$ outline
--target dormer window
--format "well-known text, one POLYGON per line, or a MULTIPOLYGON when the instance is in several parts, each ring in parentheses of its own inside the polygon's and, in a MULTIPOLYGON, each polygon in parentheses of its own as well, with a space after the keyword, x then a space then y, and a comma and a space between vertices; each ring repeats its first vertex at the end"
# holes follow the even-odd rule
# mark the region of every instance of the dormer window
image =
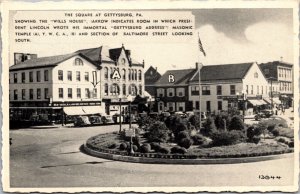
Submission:
POLYGON ((126 60, 127 59, 123 58, 121 60, 122 65, 125 65, 126 60))
POLYGON ((83 62, 80 58, 76 58, 75 61, 75 65, 78 66, 83 66, 83 62))
POLYGON ((254 78, 258 78, 258 73, 256 71, 254 74, 254 78))

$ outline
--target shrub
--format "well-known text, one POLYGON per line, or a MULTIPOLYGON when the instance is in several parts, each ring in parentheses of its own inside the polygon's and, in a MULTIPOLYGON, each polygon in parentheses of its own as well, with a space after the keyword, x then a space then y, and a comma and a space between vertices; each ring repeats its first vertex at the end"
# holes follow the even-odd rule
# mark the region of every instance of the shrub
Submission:
POLYGON ((240 131, 232 130, 234 131, 217 131, 212 134, 212 142, 214 146, 215 146, 231 145, 236 143, 240 140, 241 140, 242 135, 240 131))
POLYGON ((136 145, 132 145, 134 146, 132 147, 134 152, 137 152, 138 151, 138 147, 136 145))
POLYGON ((216 115, 215 120, 215 125, 217 129, 227 130, 225 129, 227 129, 229 124, 230 124, 230 116, 227 114, 223 114, 225 113, 216 115))
POLYGON ((169 154, 170 153, 170 149, 165 147, 160 147, 160 148, 157 152, 165 154, 169 154))
POLYGON ((126 150, 128 146, 127 145, 126 143, 121 143, 119 147, 120 150, 126 150))
POLYGON ((175 154, 179 153, 177 154, 183 154, 187 153, 187 150, 185 148, 177 146, 171 148, 171 153, 175 154))
POLYGON ((233 116, 228 127, 228 129, 233 130, 243 130, 244 128, 244 124, 241 118, 239 117, 241 116, 233 116))
POLYGON ((274 129, 272 132, 273 136, 277 137, 278 135, 279 137, 279 130, 278 129, 274 129))
POLYGON ((192 139, 195 145, 203 145, 204 144, 206 140, 204 136, 200 134, 196 134, 196 135, 192 137, 192 139))
POLYGON ((286 143, 286 139, 284 138, 280 138, 279 137, 278 142, 282 143, 286 143))
POLYGON ((163 122, 157 121, 150 126, 149 131, 147 135, 147 138, 149 142, 165 142, 169 139, 169 135, 170 131, 169 130, 163 122))
POLYGON ((144 153, 149 153, 151 151, 151 147, 150 144, 146 143, 147 144, 143 144, 140 149, 141 152, 144 153))
POLYGON ((152 150, 155 150, 156 152, 162 147, 158 144, 160 143, 154 142, 153 141, 150 145, 152 150))
POLYGON ((140 137, 141 136, 137 135, 134 137, 133 137, 132 141, 133 139, 133 144, 139 147, 140 147, 141 141, 140 137))
POLYGON ((258 144, 261 139, 259 136, 254 136, 252 139, 252 141, 256 144, 258 144))
POLYGON ((178 142, 182 139, 185 138, 189 138, 189 133, 186 131, 180 131, 177 136, 176 138, 176 142, 177 140, 178 142))
POLYGON ((274 128, 275 130, 276 124, 271 124, 267 126, 267 130, 270 132, 273 132, 274 128))
POLYGON ((193 125, 198 131, 199 129, 200 124, 199 120, 200 120, 199 116, 193 115, 187 120, 192 124, 190 125, 193 125))
POLYGON ((112 143, 108 146, 109 149, 113 149, 117 147, 117 143, 114 142, 112 143))
POLYGON ((206 136, 211 136, 212 133, 216 131, 216 127, 214 121, 215 120, 211 117, 208 117, 204 123, 203 124, 203 129, 201 129, 201 133, 206 136))
POLYGON ((178 145, 187 149, 193 144, 193 141, 189 138, 185 138, 181 139, 178 143, 178 145))
POLYGON ((288 146, 291 148, 295 147, 294 146, 294 141, 292 141, 288 143, 288 146))

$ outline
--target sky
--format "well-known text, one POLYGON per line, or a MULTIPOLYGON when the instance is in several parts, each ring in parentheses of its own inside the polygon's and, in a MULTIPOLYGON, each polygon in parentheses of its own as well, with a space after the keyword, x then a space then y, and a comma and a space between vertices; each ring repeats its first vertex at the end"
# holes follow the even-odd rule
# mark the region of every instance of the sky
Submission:
POLYGON ((195 17, 195 40, 186 42, 176 43, 171 41, 161 43, 157 42, 127 41, 106 41, 102 40, 83 43, 79 41, 75 42, 71 45, 64 42, 50 43, 45 40, 45 47, 33 44, 26 48, 21 46, 14 48, 14 52, 26 52, 37 53, 39 57, 70 53, 80 49, 89 48, 106 45, 112 48, 121 47, 122 42, 126 49, 131 49, 132 57, 139 61, 145 61, 145 71, 151 66, 158 67, 158 70, 161 74, 170 69, 179 69, 194 68, 196 62, 200 62, 204 65, 229 64, 234 63, 255 62, 259 63, 280 60, 282 59, 286 62, 293 63, 293 20, 292 9, 199 9, 190 11, 195 17), (206 54, 206 58, 199 52, 197 36, 198 31, 206 54))

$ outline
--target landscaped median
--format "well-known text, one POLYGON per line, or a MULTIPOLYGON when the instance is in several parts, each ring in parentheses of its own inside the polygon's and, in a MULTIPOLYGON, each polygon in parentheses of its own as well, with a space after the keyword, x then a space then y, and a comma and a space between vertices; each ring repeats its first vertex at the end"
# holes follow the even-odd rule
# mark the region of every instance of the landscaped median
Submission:
POLYGON ((252 162, 290 156, 294 149, 294 140, 293 129, 287 127, 285 121, 277 118, 262 121, 255 125, 245 125, 240 116, 225 114, 207 118, 200 130, 198 117, 183 118, 175 116, 170 116, 166 118, 144 118, 138 122, 138 128, 124 129, 123 131, 98 135, 88 139, 84 147, 87 153, 96 156, 109 159, 134 162, 149 163, 191 164, 199 164, 206 163, 210 164, 219 163, 229 163, 252 162))

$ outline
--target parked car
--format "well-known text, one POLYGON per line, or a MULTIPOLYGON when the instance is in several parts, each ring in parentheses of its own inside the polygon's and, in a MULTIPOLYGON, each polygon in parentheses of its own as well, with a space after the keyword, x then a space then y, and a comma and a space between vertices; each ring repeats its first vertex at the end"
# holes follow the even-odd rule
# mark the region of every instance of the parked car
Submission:
POLYGON ((155 119, 159 117, 159 113, 157 112, 151 112, 150 114, 149 112, 149 117, 154 118, 155 119))
POLYGON ((91 124, 88 117, 86 116, 77 116, 79 117, 75 117, 74 122, 74 126, 79 127, 81 127, 91 125, 91 124))
MULTIPOLYGON (((112 118, 114 122, 115 123, 119 123, 120 121, 119 122, 120 118, 120 114, 118 113, 117 113, 113 115, 112 118)), ((125 116, 123 115, 121 115, 121 122, 124 122, 125 118, 124 120, 125 116)))
MULTIPOLYGON (((206 120, 207 119, 207 115, 206 112, 201 112, 201 120, 206 120)), ((196 111, 194 112, 195 116, 199 116, 199 111, 196 111)))
POLYGON ((111 115, 104 115, 101 117, 103 124, 115 123, 114 122, 111 115))
POLYGON ((254 118, 256 119, 254 120, 259 120, 263 118, 269 118, 270 117, 275 113, 271 110, 262 110, 262 111, 256 114, 254 118))
POLYGON ((163 112, 162 111, 161 116, 165 117, 169 117, 171 115, 170 112, 163 112))
POLYGON ((174 115, 177 115, 181 117, 182 118, 187 118, 187 114, 184 113, 180 111, 179 112, 175 112, 174 115))
POLYGON ((94 125, 98 125, 103 124, 103 122, 101 118, 101 116, 93 115, 94 116, 90 116, 89 119, 91 124, 94 125))

